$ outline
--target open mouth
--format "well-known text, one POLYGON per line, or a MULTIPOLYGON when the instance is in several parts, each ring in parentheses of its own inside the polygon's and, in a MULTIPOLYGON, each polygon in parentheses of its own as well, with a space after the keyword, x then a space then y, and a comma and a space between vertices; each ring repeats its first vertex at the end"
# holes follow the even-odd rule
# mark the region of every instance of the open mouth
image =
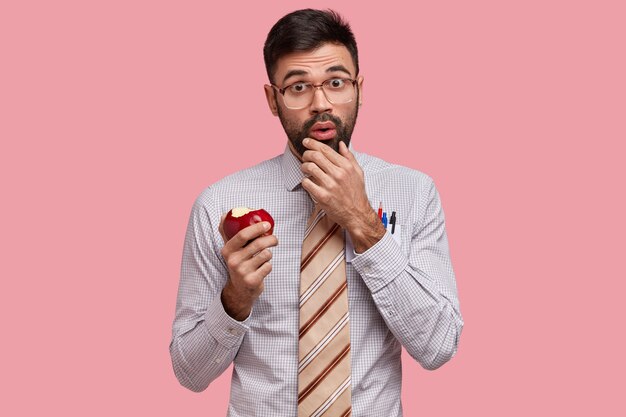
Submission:
POLYGON ((336 128, 334 123, 329 121, 327 122, 319 122, 314 124, 310 130, 310 136, 315 139, 320 140, 328 140, 334 138, 336 135, 336 128))
POLYGON ((333 139, 336 135, 336 130, 331 128, 324 128, 326 129, 322 129, 312 130, 310 133, 310 137, 311 137, 315 139, 323 141, 333 139))

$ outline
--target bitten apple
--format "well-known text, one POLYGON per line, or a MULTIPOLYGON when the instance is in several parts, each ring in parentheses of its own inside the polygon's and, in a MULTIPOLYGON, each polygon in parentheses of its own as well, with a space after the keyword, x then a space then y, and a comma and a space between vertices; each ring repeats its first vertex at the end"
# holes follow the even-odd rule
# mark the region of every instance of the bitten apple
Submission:
POLYGON ((268 212, 262 209, 258 209, 256 210, 245 207, 237 207, 230 210, 224 219, 223 228, 227 240, 229 240, 241 230, 258 222, 266 221, 270 223, 270 228, 265 235, 271 235, 273 232, 274 224, 274 220, 268 212))

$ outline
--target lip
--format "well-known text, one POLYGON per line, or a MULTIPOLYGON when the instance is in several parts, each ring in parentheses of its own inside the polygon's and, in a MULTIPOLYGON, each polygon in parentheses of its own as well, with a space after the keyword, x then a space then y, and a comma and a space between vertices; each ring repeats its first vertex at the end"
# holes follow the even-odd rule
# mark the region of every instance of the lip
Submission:
POLYGON ((325 121, 327 122, 318 122, 313 125, 310 130, 312 132, 316 130, 331 129, 336 129, 336 127, 334 123, 330 121, 325 121))
POLYGON ((336 128, 335 124, 331 121, 324 122, 318 122, 313 125, 309 131, 309 136, 315 139, 322 141, 333 139, 336 135, 336 128))
POLYGON ((322 141, 330 140, 335 138, 337 133, 335 128, 331 128, 330 129, 324 130, 311 130, 309 134, 309 138, 310 137, 317 140, 322 141))

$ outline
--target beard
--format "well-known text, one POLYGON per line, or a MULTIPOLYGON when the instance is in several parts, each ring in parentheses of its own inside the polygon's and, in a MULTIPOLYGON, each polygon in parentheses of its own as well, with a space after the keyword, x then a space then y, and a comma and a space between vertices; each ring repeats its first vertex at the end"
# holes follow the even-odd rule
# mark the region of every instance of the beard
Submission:
MULTIPOLYGON (((339 143, 343 141, 348 148, 358 115, 358 105, 356 105, 354 110, 348 117, 345 123, 339 118, 329 113, 321 113, 312 117, 301 126, 299 126, 285 117, 280 107, 277 108, 279 118, 286 134, 293 147, 301 157, 308 148, 303 146, 302 141, 308 137, 308 132, 315 123, 331 121, 335 125, 336 131, 336 135, 333 139, 324 141, 323 142, 337 152, 339 152, 339 143)), ((359 98, 357 93, 357 104, 359 98)))

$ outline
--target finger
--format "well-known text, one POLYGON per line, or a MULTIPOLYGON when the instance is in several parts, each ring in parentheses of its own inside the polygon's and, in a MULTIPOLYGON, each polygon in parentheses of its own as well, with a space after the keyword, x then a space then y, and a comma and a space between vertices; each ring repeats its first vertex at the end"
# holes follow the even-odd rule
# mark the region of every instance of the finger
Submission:
POLYGON ((239 266, 251 258, 256 254, 265 249, 278 245, 278 239, 273 235, 261 236, 246 242, 246 244, 242 247, 237 247, 233 244, 227 243, 222 250, 222 255, 227 261, 228 266, 231 270, 237 268, 239 271, 239 266))
POLYGON ((339 152, 340 154, 351 162, 356 162, 356 160, 354 156, 350 151, 345 143, 346 142, 341 141, 339 145, 339 152))
POLYGON ((239 273, 245 276, 252 274, 265 263, 270 261, 272 258, 272 253, 269 249, 265 249, 250 258, 242 262, 237 269, 239 273))
POLYGON ((228 249, 232 251, 241 249, 243 247, 251 240, 256 238, 262 235, 268 231, 270 227, 269 222, 260 222, 245 228, 241 230, 227 242, 225 246, 228 246, 228 249))
POLYGON ((306 150, 303 154, 302 158, 304 162, 310 162, 316 165, 327 174, 334 175, 337 168, 321 151, 306 150))
POLYGON ((256 271, 262 264, 271 260, 273 255, 271 250, 269 248, 277 245, 278 241, 276 237, 272 235, 260 237, 254 240, 244 248, 230 254, 227 262, 229 270, 235 271, 238 276, 246 276, 256 271))
POLYGON ((340 153, 347 159, 349 163, 358 168, 357 170, 358 172, 361 168, 359 163, 356 159, 354 155, 349 149, 347 145, 343 142, 341 142, 339 148, 340 153))
MULTIPOLYGON (((303 144, 308 148, 312 150, 321 152, 332 164, 338 167, 345 166, 346 162, 345 158, 329 146, 321 142, 307 138, 308 139, 304 139, 303 144)), ((303 157, 304 160, 304 154, 303 157)))
POLYGON ((322 203, 326 202, 327 191, 318 185, 313 182, 310 178, 304 178, 301 183, 302 187, 309 193, 312 199, 316 202, 322 203))
POLYGON ((301 165, 301 170, 306 176, 311 178, 316 184, 321 185, 325 184, 329 185, 332 180, 315 162, 306 162, 301 165))
POLYGON ((262 282, 265 278, 272 270, 272 266, 270 262, 266 262, 261 265, 251 274, 250 278, 256 281, 257 282, 262 282))
POLYGON ((252 240, 249 244, 245 246, 244 251, 244 256, 246 259, 250 258, 254 256, 258 253, 266 249, 277 246, 278 240, 273 234, 268 236, 262 236, 252 240))

